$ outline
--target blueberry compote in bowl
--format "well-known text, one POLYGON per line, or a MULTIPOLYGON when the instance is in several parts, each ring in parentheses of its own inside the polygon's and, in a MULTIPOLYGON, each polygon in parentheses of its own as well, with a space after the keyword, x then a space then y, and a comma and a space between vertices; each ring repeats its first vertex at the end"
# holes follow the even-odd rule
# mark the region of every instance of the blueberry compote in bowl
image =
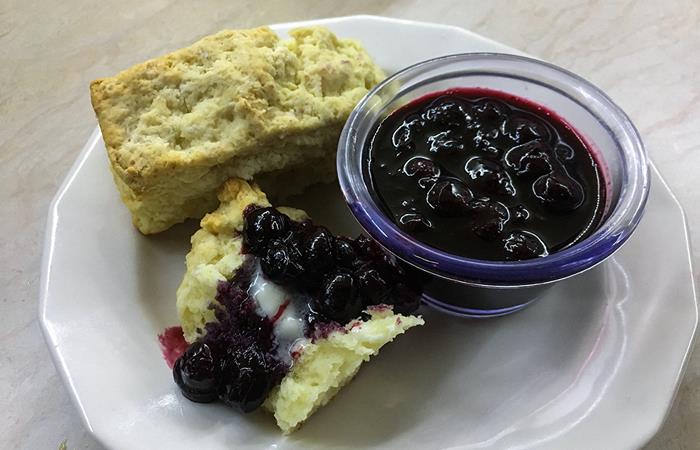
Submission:
POLYGON ((426 273, 423 302, 449 313, 465 316, 494 316, 515 312, 530 303, 555 282, 579 274, 611 256, 631 235, 641 218, 650 187, 647 157, 638 133, 624 112, 597 88, 574 74, 540 61, 514 55, 475 53, 441 57, 411 66, 386 79, 361 101, 350 116, 339 142, 338 171, 342 191, 352 212, 366 232, 397 257, 426 273))

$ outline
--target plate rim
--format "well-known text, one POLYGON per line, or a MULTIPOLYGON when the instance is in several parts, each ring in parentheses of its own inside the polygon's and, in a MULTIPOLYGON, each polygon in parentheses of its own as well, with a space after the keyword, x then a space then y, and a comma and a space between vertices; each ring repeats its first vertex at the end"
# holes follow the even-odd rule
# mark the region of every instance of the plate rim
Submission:
POLYGON ((690 274, 690 281, 692 300, 692 307, 694 314, 693 324, 691 334, 688 343, 683 352, 683 356, 680 367, 677 372, 672 393, 664 407, 664 413, 662 413, 651 431, 641 438, 638 446, 641 447, 647 444, 656 436, 668 419, 680 389, 681 384, 687 371, 689 360, 692 354, 697 335, 699 320, 699 313, 697 289, 694 274, 694 264, 693 260, 691 236, 690 236, 686 211, 671 188, 663 175, 650 158, 648 160, 650 169, 655 173, 664 188, 669 195, 680 212, 684 232, 686 257, 690 274))
POLYGON ((48 216, 44 236, 41 261, 39 300, 39 322, 43 337, 48 347, 51 358, 64 385, 68 391, 71 401, 78 410, 81 420, 89 433, 105 447, 107 446, 94 430, 70 375, 67 365, 59 351, 59 343, 51 328, 51 321, 47 314, 47 308, 53 256, 55 249, 56 232, 58 224, 58 208, 64 195, 68 190, 102 136, 99 126, 95 127, 62 182, 58 190, 51 201, 48 210, 48 216))
MULTIPOLYGON (((65 362, 59 350, 60 345, 51 327, 51 321, 47 311, 53 255, 55 251, 56 233, 59 222, 59 209, 61 201, 102 137, 99 125, 96 125, 80 152, 65 176, 49 205, 42 249, 38 311, 40 327, 52 360, 87 431, 101 444, 106 447, 106 443, 94 429, 84 408, 65 362)), ((659 414, 655 424, 645 432, 639 432, 639 438, 633 441, 640 446, 647 444, 658 432, 666 422, 676 399, 695 344, 699 321, 699 313, 697 289, 695 277, 691 238, 685 209, 653 161, 649 158, 649 167, 656 175, 681 215, 685 245, 685 259, 689 267, 692 302, 694 317, 690 338, 684 350, 681 365, 676 372, 672 394, 664 406, 664 414, 659 414)), ((286 28, 329 24, 353 21, 364 21, 395 24, 414 27, 419 26, 451 31, 498 46, 511 48, 510 46, 466 29, 454 25, 373 15, 360 14, 354 15, 278 23, 269 25, 275 32, 286 28)), ((517 49, 513 48, 514 53, 526 54, 517 49)))

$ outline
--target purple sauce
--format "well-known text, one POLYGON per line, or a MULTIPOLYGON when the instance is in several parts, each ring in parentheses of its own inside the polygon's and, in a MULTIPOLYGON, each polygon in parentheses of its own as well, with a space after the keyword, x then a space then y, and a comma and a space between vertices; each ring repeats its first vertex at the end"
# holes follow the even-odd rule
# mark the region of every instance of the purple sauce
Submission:
POLYGON ((165 329, 162 333, 157 336, 163 357, 168 367, 172 369, 176 361, 187 349, 188 345, 184 338, 183 332, 181 326, 173 326, 165 329))
POLYGON ((507 261, 542 257, 571 246, 589 236, 601 222, 605 208, 606 187, 600 166, 587 144, 571 126, 555 113, 526 99, 489 89, 463 88, 431 93, 412 102, 395 111, 375 127, 367 149, 368 163, 366 168, 371 178, 374 195, 389 217, 402 229, 416 239, 446 252, 476 259, 507 261))

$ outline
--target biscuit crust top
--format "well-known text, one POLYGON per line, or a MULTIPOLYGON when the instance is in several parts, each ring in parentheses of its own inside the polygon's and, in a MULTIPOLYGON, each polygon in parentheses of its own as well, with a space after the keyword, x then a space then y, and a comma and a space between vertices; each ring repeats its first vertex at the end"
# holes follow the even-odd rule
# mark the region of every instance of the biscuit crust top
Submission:
POLYGON ((277 142, 286 137, 293 137, 328 123, 344 121, 348 112, 366 92, 383 78, 383 74, 357 42, 338 38, 323 26, 293 29, 288 40, 282 40, 268 27, 246 30, 226 30, 204 38, 188 47, 137 65, 112 77, 91 82, 92 104, 97 114, 111 163, 116 173, 136 192, 144 178, 184 165, 211 166, 261 146, 260 137, 273 136, 277 142))

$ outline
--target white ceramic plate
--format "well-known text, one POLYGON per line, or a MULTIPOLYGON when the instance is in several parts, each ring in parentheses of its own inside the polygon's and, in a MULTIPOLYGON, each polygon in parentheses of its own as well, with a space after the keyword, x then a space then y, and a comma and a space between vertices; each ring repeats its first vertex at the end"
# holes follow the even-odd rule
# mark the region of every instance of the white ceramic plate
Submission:
MULTIPOLYGON (((497 319, 479 320, 456 319, 427 311, 426 325, 398 339, 362 370, 356 379, 294 435, 282 438, 270 417, 260 411, 246 417, 217 404, 199 405, 182 399, 161 356, 156 336, 164 327, 175 324, 174 294, 184 270, 184 258, 195 223, 184 224, 158 236, 144 237, 135 230, 114 188, 100 134, 96 130, 51 205, 43 264, 41 299, 41 323, 56 363, 87 426, 102 443, 111 448, 221 449, 234 447, 317 448, 341 447, 434 448, 634 448, 643 444, 659 429, 677 388, 698 319, 684 217, 680 206, 656 172, 645 218, 633 238, 612 259, 581 276, 557 285, 546 297, 521 313, 497 319)), ((372 17, 351 17, 314 22, 330 27, 341 36, 359 38, 388 73, 418 61, 443 54, 474 51, 518 52, 458 28, 372 17)), ((293 205, 305 207, 320 222, 335 224, 336 231, 352 231, 354 224, 337 193, 320 188, 293 205), (320 199, 332 197, 334 209, 320 199)), ((281 34, 298 24, 274 26, 281 34)))

